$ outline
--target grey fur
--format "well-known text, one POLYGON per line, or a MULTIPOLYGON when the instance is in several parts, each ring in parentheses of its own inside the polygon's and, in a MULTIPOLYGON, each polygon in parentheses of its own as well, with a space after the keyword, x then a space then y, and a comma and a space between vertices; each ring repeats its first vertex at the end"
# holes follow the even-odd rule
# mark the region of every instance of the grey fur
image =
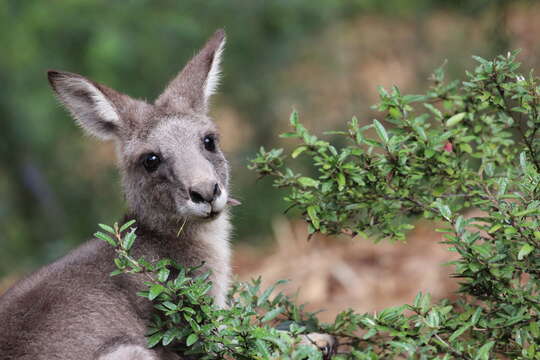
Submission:
MULTIPOLYGON (((59 99, 85 131, 104 139, 113 139, 117 145, 118 164, 122 175, 122 183, 129 210, 126 219, 136 218, 138 239, 133 249, 135 257, 143 256, 150 261, 167 257, 187 266, 199 265, 204 260, 205 266, 201 271, 212 270, 212 293, 218 305, 223 306, 230 275, 228 238, 230 230, 227 210, 229 171, 225 157, 216 145, 216 151, 209 151, 202 142, 207 135, 217 138, 217 130, 207 114, 208 101, 218 81, 220 56, 225 39, 223 30, 218 30, 202 49, 169 85, 154 104, 134 99, 78 75, 65 72, 49 71, 49 80, 59 99), (150 153, 158 154, 162 161, 157 170, 148 173, 141 161, 150 153), (178 230, 183 224, 182 232, 178 237, 178 230), (194 192, 204 199, 194 197, 194 192)), ((18 283, 0 297, 0 360, 23 359, 106 359, 178 359, 176 355, 168 353, 163 349, 147 349, 144 334, 152 307, 148 301, 135 295, 137 291, 143 289, 143 278, 138 275, 108 276, 113 269, 114 251, 104 242, 92 239, 56 262, 44 267, 18 283)))

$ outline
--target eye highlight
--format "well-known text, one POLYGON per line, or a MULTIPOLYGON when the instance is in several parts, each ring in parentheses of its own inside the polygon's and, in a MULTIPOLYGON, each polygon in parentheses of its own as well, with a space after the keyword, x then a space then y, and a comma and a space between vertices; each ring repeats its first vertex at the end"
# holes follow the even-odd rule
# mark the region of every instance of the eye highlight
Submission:
POLYGON ((203 143, 206 150, 210 152, 215 152, 216 150, 216 139, 215 135, 206 135, 203 139, 203 143))
POLYGON ((150 153, 142 156, 142 163, 144 167, 148 173, 154 172, 159 166, 161 162, 160 156, 154 153, 150 153))

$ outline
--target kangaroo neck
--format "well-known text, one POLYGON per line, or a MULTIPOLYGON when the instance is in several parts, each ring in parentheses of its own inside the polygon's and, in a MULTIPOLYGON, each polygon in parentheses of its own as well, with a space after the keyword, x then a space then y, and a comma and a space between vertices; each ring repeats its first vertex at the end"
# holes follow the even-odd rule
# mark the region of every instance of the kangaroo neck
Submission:
MULTIPOLYGON (((133 249, 135 257, 143 256, 146 260, 153 262, 164 258, 168 258, 183 266, 188 267, 198 266, 204 264, 200 271, 205 272, 210 271, 213 285, 211 294, 215 299, 217 305, 223 306, 230 279, 230 259, 229 236, 231 228, 228 213, 224 212, 211 221, 199 222, 190 222, 180 223, 178 227, 174 226, 158 229, 147 225, 143 222, 135 224, 138 237, 133 249)), ((137 217, 127 214, 124 221, 132 219, 137 221, 137 217)))

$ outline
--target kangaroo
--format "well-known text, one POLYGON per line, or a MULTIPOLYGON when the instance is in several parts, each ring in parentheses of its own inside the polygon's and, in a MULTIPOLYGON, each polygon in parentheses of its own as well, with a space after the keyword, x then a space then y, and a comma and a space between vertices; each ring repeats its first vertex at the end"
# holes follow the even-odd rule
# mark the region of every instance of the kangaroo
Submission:
MULTIPOLYGON (((133 255, 151 260, 170 258, 185 266, 195 266, 204 262, 203 272, 210 270, 213 284, 211 292, 217 306, 224 306, 230 275, 230 255, 228 239, 231 227, 228 214, 229 190, 229 170, 227 162, 219 146, 219 134, 208 114, 209 101, 219 82, 221 56, 225 42, 224 31, 218 30, 170 83, 153 104, 135 99, 76 74, 52 70, 48 72, 48 79, 58 98, 85 131, 101 139, 115 141, 123 189, 129 211, 125 219, 136 219, 138 240, 133 248, 133 255), (178 235, 180 225, 183 231, 178 235)), ((100 240, 92 239, 59 260, 41 269, 15 285, 0 298, 0 359, 102 359, 174 359, 179 357, 162 349, 146 349, 145 331, 148 318, 152 311, 151 303, 137 296, 136 292, 143 288, 143 278, 136 275, 108 276, 114 268, 114 250, 100 240)))
MULTIPOLYGON (((218 30, 170 83, 153 104, 132 98, 77 74, 52 70, 48 72, 48 79, 59 100, 86 132, 101 139, 115 141, 124 194, 129 209, 126 219, 136 219, 138 240, 131 250, 136 259, 143 255, 148 261, 169 258, 185 266, 197 266, 204 262, 201 272, 211 271, 212 288, 211 293, 217 306, 224 307, 230 276, 230 253, 228 241, 231 227, 227 208, 236 202, 229 197, 229 166, 219 146, 218 131, 208 115, 209 101, 219 82, 221 57, 225 42, 225 31, 218 30)), ((98 239, 92 239, 62 258, 17 283, 0 298, 0 359, 36 360, 55 359, 139 360, 180 359, 179 355, 169 352, 165 348, 147 349, 145 333, 153 307, 149 301, 135 294, 144 287, 144 278, 139 274, 108 276, 114 268, 114 249, 98 239)), ((322 348, 333 341, 323 339, 322 348)))

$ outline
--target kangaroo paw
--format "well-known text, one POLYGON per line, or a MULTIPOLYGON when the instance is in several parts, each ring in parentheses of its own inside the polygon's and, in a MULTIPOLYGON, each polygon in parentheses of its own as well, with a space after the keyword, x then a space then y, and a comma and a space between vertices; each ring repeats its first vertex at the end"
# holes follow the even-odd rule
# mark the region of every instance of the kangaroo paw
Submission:
POLYGON ((317 333, 309 333, 311 334, 302 335, 301 343, 304 344, 312 345, 318 348, 323 354, 323 359, 330 359, 334 355, 337 348, 338 343, 336 338, 332 336, 327 334, 317 333))

